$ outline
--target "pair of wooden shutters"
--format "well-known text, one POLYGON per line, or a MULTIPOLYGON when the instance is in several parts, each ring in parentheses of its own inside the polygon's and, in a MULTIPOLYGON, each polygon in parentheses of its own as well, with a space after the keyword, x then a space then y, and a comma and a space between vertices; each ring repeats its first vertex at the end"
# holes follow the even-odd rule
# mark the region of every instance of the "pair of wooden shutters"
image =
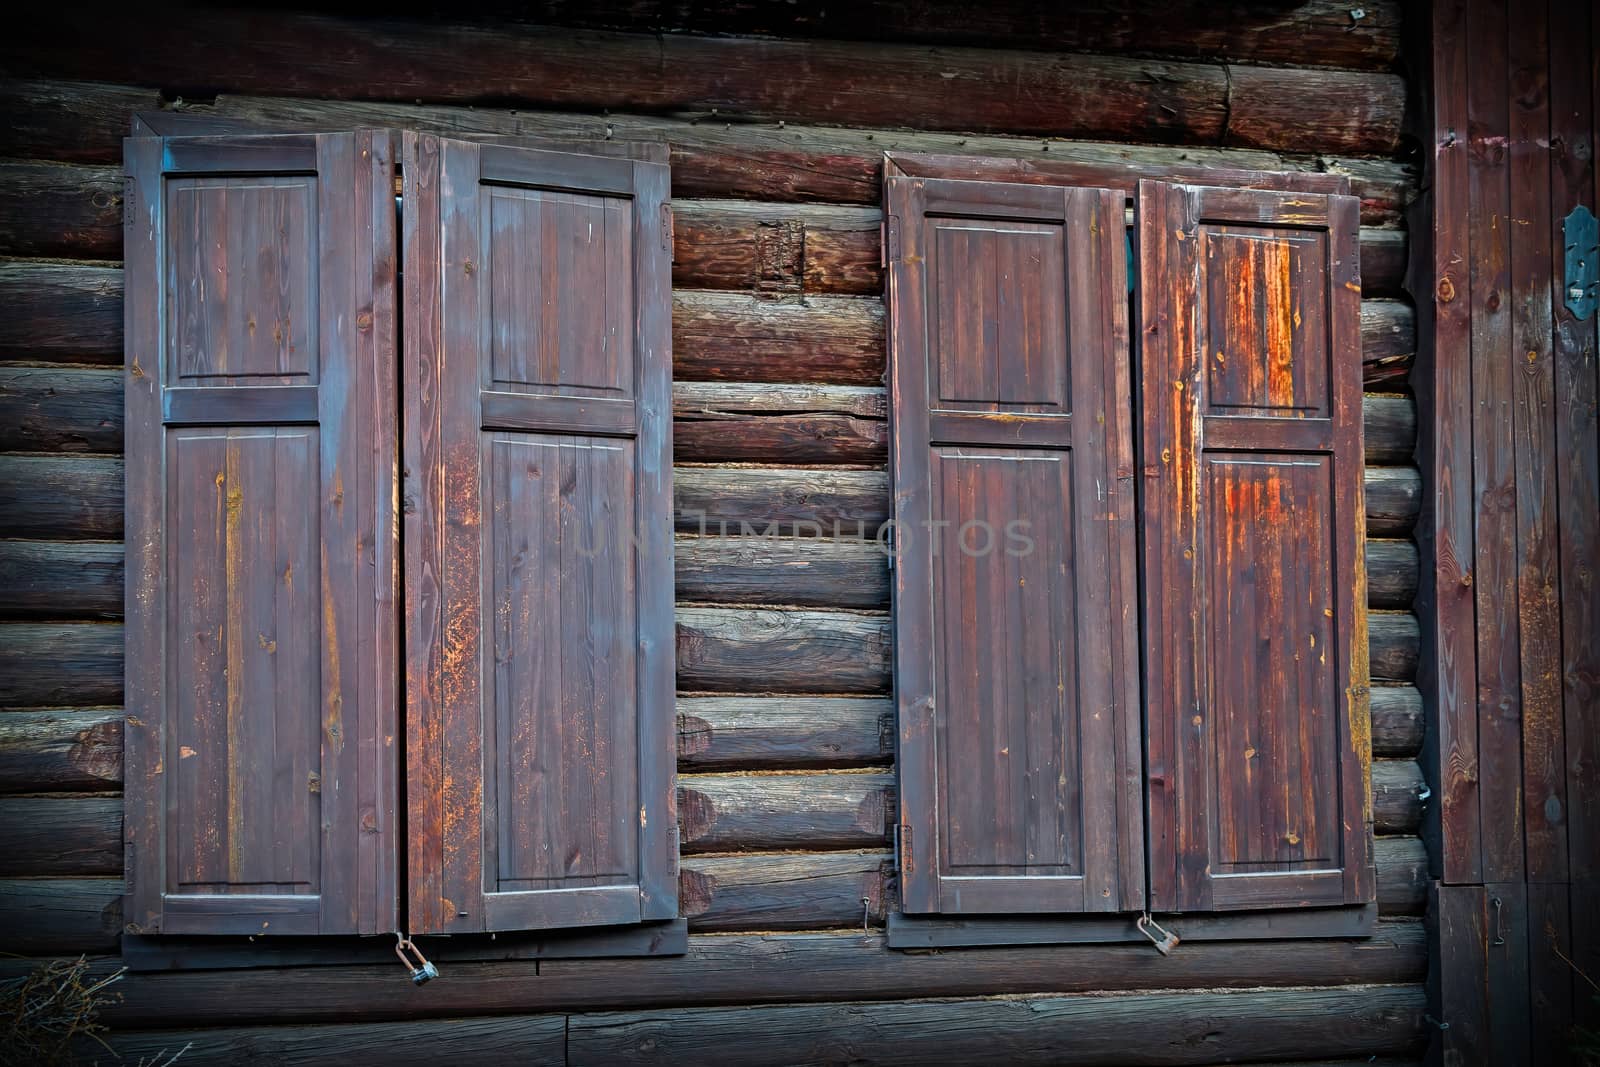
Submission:
POLYGON ((659 162, 374 131, 320 135, 135 138, 127 141, 127 908, 129 932, 180 934, 452 933, 634 922, 676 915, 670 489, 670 255, 666 229, 667 168, 659 162), (396 150, 403 175, 403 223, 396 235, 396 150))
POLYGON ((899 848, 905 911, 954 914, 1220 910, 1364 903, 1372 898, 1365 649, 1357 204, 1351 197, 1140 182, 1136 241, 1126 241, 1124 190, 891 177, 888 190, 896 544, 895 612, 902 821, 899 848), (1130 354, 1128 248, 1138 246, 1138 374, 1130 354))

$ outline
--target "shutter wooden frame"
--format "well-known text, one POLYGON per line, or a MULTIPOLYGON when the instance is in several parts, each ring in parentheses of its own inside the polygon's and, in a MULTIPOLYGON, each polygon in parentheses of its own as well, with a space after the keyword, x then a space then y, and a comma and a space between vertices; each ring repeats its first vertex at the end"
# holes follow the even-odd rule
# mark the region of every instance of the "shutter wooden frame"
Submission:
POLYGON ((669 171, 660 163, 408 134, 404 134, 406 344, 404 361, 406 502, 407 714, 410 926, 417 933, 549 928, 673 919, 677 913, 677 871, 673 557, 671 511, 669 171), (618 769, 636 775, 637 875, 630 883, 496 893, 486 889, 485 819, 495 815, 485 798, 483 684, 486 601, 482 536, 473 524, 481 506, 480 435, 490 431, 634 442, 633 468, 637 643, 636 766, 618 769), (557 388, 538 395, 483 388, 479 349, 484 337, 475 286, 488 274, 478 190, 483 185, 624 198, 630 203, 633 296, 631 403, 557 388))
MULTIPOLYGON (((1164 911, 1200 911, 1366 903, 1374 894, 1365 578, 1358 239, 1359 203, 1354 197, 1140 182, 1138 210, 1141 308, 1149 818, 1152 909, 1164 911), (1321 773, 1337 776, 1330 792, 1322 781, 1321 801, 1338 804, 1330 824, 1313 827, 1324 842, 1332 835, 1333 862, 1283 862, 1278 870, 1225 873, 1218 851, 1221 786, 1215 781, 1220 711, 1213 715, 1218 666, 1210 661, 1218 611, 1205 586, 1221 539, 1207 517, 1209 468, 1236 461, 1257 466, 1303 468, 1314 482, 1325 478, 1331 514, 1323 530, 1301 526, 1296 537, 1326 536, 1333 557, 1326 581, 1331 604, 1320 613, 1332 613, 1335 663, 1329 674, 1333 706, 1320 709, 1332 719, 1331 766, 1311 766, 1312 789, 1321 773), (1291 365, 1287 372, 1295 402, 1259 406, 1253 414, 1216 414, 1209 405, 1252 408, 1225 390, 1247 388, 1226 378, 1213 385, 1208 361, 1215 349, 1220 375, 1234 374, 1209 327, 1201 257, 1202 228, 1213 225, 1322 236, 1321 284, 1313 287, 1325 300, 1324 368, 1291 365), (1321 398, 1314 376, 1325 371, 1321 398)), ((1269 733, 1278 749, 1312 742, 1269 733)), ((1294 304, 1295 331, 1315 309, 1294 304)), ((1296 619, 1284 618, 1256 623, 1278 631, 1296 619)), ((1302 835, 1291 830, 1282 839, 1297 847, 1302 835)))
POLYGON ((1136 584, 1123 194, 1112 190, 891 177, 886 181, 892 474, 895 525, 894 634, 901 823, 897 840, 903 910, 908 913, 974 914, 1138 910, 1144 902, 1137 649, 1135 624, 1136 584), (934 512, 931 466, 934 450, 949 445, 1070 455, 1074 513, 1093 516, 1073 526, 1073 587, 1094 620, 1076 629, 1078 764, 1097 771, 1082 789, 1078 844, 1082 871, 1076 876, 953 876, 945 867, 940 829, 947 785, 939 773, 938 630, 931 520, 934 512), (1070 413, 1026 414, 1020 410, 930 412, 929 261, 923 222, 931 216, 1060 224, 1064 243, 1062 310, 1073 348, 1082 330, 1095 357, 1069 361, 1062 387, 1071 391, 1070 413), (1107 713, 1102 718, 1085 710, 1090 703, 1107 713))
MULTIPOLYGON (((393 420, 396 378, 395 237, 392 140, 386 130, 314 135, 136 138, 125 140, 126 536, 127 540, 125 798, 126 930, 141 934, 371 934, 393 929, 396 921, 396 737, 397 437, 393 420), (169 569, 178 563, 199 568, 208 558, 170 511, 206 488, 174 486, 169 456, 191 449, 222 448, 225 464, 211 490, 232 521, 278 513, 285 498, 315 501, 321 555, 297 576, 316 601, 308 633, 291 618, 271 633, 239 633, 246 614, 264 598, 300 596, 225 581, 221 660, 245 676, 318 648, 317 753, 305 752, 306 781, 288 775, 263 784, 256 754, 230 761, 226 830, 239 829, 245 788, 270 792, 275 813, 303 792, 318 799, 304 814, 316 849, 315 892, 178 892, 181 835, 173 822, 193 813, 172 794, 181 775, 208 762, 216 738, 190 745, 175 703, 188 688, 177 682, 170 657, 201 646, 198 635, 183 633, 169 569), (187 192, 221 192, 225 226, 229 178, 247 199, 249 182, 308 188, 314 178, 314 226, 298 294, 316 303, 315 322, 268 322, 221 323, 237 332, 188 354, 189 373, 177 373, 175 330, 203 333, 215 320, 175 317, 169 183, 188 183, 187 192), (317 464, 317 483, 300 490, 279 485, 276 505, 262 512, 243 471, 269 432, 311 450, 317 464), (229 339, 245 351, 271 328, 304 339, 303 366, 285 366, 281 338, 276 374, 246 365, 224 375, 229 339)), ((248 860, 229 834, 228 878, 258 861, 263 841, 281 851, 258 815, 241 833, 255 834, 248 860)), ((229 262, 226 241, 209 247, 207 283, 224 292, 234 266, 249 276, 251 264, 229 262)), ((228 698, 224 730, 247 730, 243 680, 228 698)), ((229 567, 249 568, 243 533, 230 522, 224 549, 229 567)), ((241 240, 267 240, 259 220, 241 222, 241 240)), ((296 252, 284 228, 274 244, 285 259, 296 252)), ((295 266, 279 272, 255 263, 288 287, 295 266)), ((207 314, 208 297, 186 294, 207 314)), ((223 301, 223 315, 243 303, 223 301)))

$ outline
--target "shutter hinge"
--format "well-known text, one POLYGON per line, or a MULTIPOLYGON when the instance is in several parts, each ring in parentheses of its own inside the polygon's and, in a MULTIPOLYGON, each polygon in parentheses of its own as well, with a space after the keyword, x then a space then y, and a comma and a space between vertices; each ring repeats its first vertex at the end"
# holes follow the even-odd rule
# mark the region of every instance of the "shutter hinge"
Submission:
POLYGON ((662 227, 662 248, 670 253, 674 251, 675 229, 674 215, 670 204, 663 203, 661 207, 662 227))
POLYGON ((899 231, 900 221, 899 216, 889 215, 880 224, 880 266, 886 268, 899 259, 900 253, 900 235, 899 231))
POLYGON ((894 525, 886 523, 884 527, 880 528, 878 538, 880 546, 885 553, 888 572, 893 572, 895 568, 897 552, 894 535, 895 531, 894 525))
POLYGON ((137 197, 137 179, 130 175, 125 178, 123 201, 123 223, 125 227, 131 225, 135 217, 137 197))
POLYGON ((902 822, 897 825, 897 833, 895 839, 895 855, 896 865, 903 876, 908 876, 915 872, 912 828, 907 824, 902 822))

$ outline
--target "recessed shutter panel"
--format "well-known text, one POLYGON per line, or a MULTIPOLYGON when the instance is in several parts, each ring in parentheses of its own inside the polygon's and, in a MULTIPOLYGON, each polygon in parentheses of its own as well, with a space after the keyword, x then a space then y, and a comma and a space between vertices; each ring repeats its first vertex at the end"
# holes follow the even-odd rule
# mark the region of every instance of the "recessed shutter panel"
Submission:
POLYGON ((894 613, 902 823, 899 844, 904 909, 909 913, 1087 912, 1138 909, 1143 903, 1135 564, 1123 194, 1111 190, 895 178, 888 180, 895 544, 894 613))
POLYGON ((415 932, 457 932, 622 923, 676 916, 676 858, 670 414, 670 252, 667 223, 668 169, 652 162, 407 135, 405 151, 406 533, 410 923, 415 932))
POLYGON ((1140 185, 1143 446, 1152 907, 1165 911, 1354 904, 1371 900, 1368 674, 1363 554, 1362 433, 1357 200, 1349 197, 1146 183, 1140 185))
POLYGON ((306 136, 131 139, 126 143, 127 769, 127 929, 144 934, 355 934, 393 930, 395 917, 396 479, 393 156, 388 132, 306 136))

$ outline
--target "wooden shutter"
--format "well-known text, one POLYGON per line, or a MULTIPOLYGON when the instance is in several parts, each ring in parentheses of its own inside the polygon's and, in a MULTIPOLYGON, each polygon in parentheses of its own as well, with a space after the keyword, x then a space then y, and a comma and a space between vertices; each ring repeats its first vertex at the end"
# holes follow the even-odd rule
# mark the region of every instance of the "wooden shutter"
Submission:
POLYGON ((1152 906, 1163 911, 1349 904, 1371 900, 1374 882, 1370 854, 1368 674, 1363 553, 1362 435, 1357 201, 1352 197, 1144 183, 1139 191, 1149 804, 1152 906))
POLYGON ((352 934, 393 930, 395 918, 396 549, 395 246, 391 142, 387 132, 306 136, 137 138, 126 141, 126 542, 126 846, 128 930, 145 934, 352 934))
POLYGON ((895 540, 895 668, 902 820, 899 844, 904 910, 909 913, 1085 912, 1136 909, 1143 904, 1135 559, 1123 193, 1101 189, 894 178, 887 181, 895 540))
POLYGON ((667 221, 668 169, 659 163, 407 135, 405 143, 405 465, 410 923, 415 932, 460 932, 635 922, 676 916, 674 649, 670 419, 670 248, 667 221))

